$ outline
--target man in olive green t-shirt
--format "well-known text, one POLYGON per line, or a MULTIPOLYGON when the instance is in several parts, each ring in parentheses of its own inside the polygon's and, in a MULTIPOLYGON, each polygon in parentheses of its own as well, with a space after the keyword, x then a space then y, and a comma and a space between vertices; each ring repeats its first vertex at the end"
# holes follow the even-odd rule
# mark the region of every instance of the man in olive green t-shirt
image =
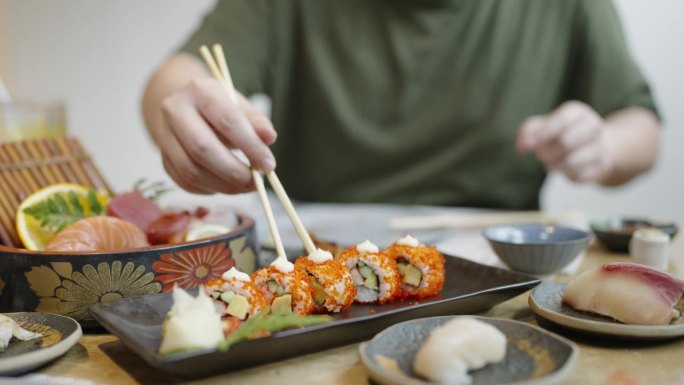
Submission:
POLYGON ((628 52, 615 9, 609 0, 342 0, 221 0, 183 47, 156 71, 148 86, 143 103, 146 124, 161 151, 167 172, 183 189, 199 193, 239 193, 254 189, 249 171, 228 149, 241 148, 254 166, 266 172, 275 167, 288 192, 295 198, 312 201, 408 203, 520 209, 535 209, 547 170, 558 170, 576 181, 615 185, 625 182, 654 165, 659 143, 659 125, 649 87, 628 52), (223 45, 236 89, 241 93, 236 106, 197 58, 199 45, 215 43, 223 45), (272 97, 272 124, 242 96, 262 91, 272 97))

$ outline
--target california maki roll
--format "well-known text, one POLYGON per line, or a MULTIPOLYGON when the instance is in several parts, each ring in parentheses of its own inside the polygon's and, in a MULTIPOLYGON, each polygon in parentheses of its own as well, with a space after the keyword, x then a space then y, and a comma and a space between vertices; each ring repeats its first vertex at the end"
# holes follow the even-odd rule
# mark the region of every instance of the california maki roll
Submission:
POLYGON ((433 246, 427 246, 420 244, 417 239, 409 235, 399 239, 384 251, 396 261, 401 280, 402 297, 420 299, 438 294, 442 289, 445 279, 444 256, 433 246))
POLYGON ((314 303, 315 311, 319 313, 328 312, 340 312, 346 310, 353 302, 356 295, 356 290, 350 274, 346 267, 340 261, 334 260, 330 252, 318 249, 307 256, 303 256, 297 259, 295 263, 295 269, 303 270, 309 277, 313 292, 314 303))
POLYGON ((396 263, 393 258, 383 252, 379 251, 378 247, 369 241, 366 241, 353 247, 348 248, 341 252, 338 260, 343 263, 349 271, 357 291, 355 301, 361 303, 373 303, 382 304, 390 301, 398 297, 401 292, 401 281, 396 263))
POLYGON ((293 264, 287 260, 284 256, 280 256, 269 266, 256 271, 251 275, 254 282, 264 294, 268 303, 270 303, 272 313, 304 315, 311 314, 314 310, 313 288, 311 287, 309 278, 305 272, 299 269, 295 269, 293 264))
POLYGON ((250 276, 232 267, 220 277, 212 279, 208 282, 204 288, 206 293, 211 296, 214 300, 220 304, 223 310, 223 316, 231 316, 240 320, 244 320, 262 311, 268 304, 264 294, 251 280, 250 276))

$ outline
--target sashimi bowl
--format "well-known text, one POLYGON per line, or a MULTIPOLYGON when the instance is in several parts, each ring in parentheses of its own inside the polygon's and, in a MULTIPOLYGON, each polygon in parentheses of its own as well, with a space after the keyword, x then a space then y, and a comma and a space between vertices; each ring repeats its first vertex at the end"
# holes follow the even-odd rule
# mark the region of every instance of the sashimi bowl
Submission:
POLYGON ((229 232, 193 241, 123 250, 95 252, 56 252, 36 251, 0 246, 0 312, 13 312, 34 311, 60 314, 74 318, 84 326, 98 326, 88 311, 89 306, 95 303, 112 301, 124 298, 171 291, 174 285, 189 289, 196 287, 221 274, 233 266, 250 274, 256 267, 257 240, 253 218, 243 214, 237 214, 237 224, 229 232))
POLYGON ((564 226, 539 224, 519 224, 517 225, 504 225, 488 227, 483 231, 483 235, 487 240, 499 258, 512 269, 529 274, 551 274, 559 271, 571 263, 585 249, 592 238, 591 232, 564 226))

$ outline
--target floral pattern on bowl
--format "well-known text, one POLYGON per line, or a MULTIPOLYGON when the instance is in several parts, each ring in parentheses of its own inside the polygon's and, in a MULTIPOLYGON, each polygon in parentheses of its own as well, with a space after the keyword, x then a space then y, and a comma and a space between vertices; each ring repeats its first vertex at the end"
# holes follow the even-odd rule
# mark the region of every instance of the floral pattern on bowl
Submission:
POLYGON ((186 289, 192 289, 221 274, 233 266, 249 273, 256 269, 256 236, 253 219, 239 214, 239 225, 228 233, 191 242, 136 249, 107 252, 77 253, 60 253, 38 252, 0 246, 0 312, 23 311, 34 311, 60 314, 74 318, 85 326, 97 326, 87 308, 96 303, 107 302, 121 299, 170 291, 175 284, 186 289))

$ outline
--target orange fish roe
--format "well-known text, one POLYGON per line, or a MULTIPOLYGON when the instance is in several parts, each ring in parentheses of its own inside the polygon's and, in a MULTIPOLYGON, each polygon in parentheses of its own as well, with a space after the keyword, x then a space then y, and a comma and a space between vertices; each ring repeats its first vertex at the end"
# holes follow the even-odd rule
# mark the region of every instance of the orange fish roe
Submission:
POLYGON ((346 310, 353 302, 356 295, 356 289, 349 272, 341 262, 336 260, 328 260, 322 263, 316 263, 305 256, 298 258, 295 262, 295 268, 303 271, 314 278, 323 286, 326 295, 325 300, 322 305, 317 307, 317 312, 340 312, 346 310))
POLYGON ((444 257, 434 246, 411 246, 394 243, 384 250, 398 263, 404 261, 418 269, 422 274, 419 286, 415 286, 405 283, 402 284, 402 297, 409 298, 421 299, 441 293, 445 278, 444 257))
MULTIPOLYGON (((221 277, 211 278, 206 284, 204 288, 206 293, 211 296, 215 292, 223 293, 228 291, 232 291, 237 294, 244 296, 246 298, 249 305, 248 315, 251 317, 263 310, 269 304, 263 292, 252 282, 247 282, 232 278, 228 281, 221 277)), ((215 300, 225 305, 225 303, 219 299, 213 299, 215 300)))
POLYGON ((360 253, 357 249, 355 245, 342 251, 337 259, 344 264, 351 274, 357 289, 356 302, 363 303, 373 303, 382 304, 393 300, 399 297, 401 293, 401 278, 399 274, 395 260, 386 253, 381 251, 374 253, 360 253), (377 276, 378 282, 377 298, 366 298, 364 292, 370 291, 363 284, 358 282, 360 276, 358 262, 362 262, 373 270, 377 276))
POLYGON ((285 293, 291 294, 292 298, 292 309, 294 314, 299 315, 306 315, 311 314, 314 310, 313 289, 309 281, 308 275, 303 271, 299 269, 295 269, 288 273, 284 273, 273 266, 268 266, 254 272, 251 277, 252 281, 264 294, 268 303, 271 304, 276 297, 268 288, 268 281, 273 280, 279 285, 283 287, 285 293))

